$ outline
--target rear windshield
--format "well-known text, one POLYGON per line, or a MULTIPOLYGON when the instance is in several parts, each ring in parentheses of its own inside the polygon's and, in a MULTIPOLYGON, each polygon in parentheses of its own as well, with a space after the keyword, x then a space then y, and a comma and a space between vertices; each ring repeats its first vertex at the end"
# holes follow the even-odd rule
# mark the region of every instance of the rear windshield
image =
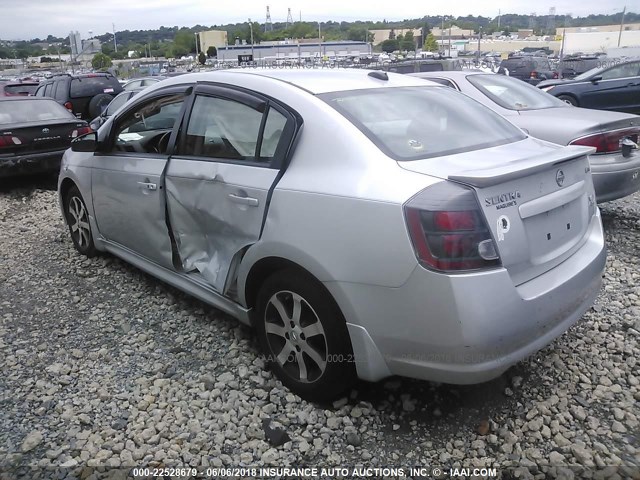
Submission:
POLYGON ((5 85, 4 88, 5 95, 10 96, 24 96, 33 95, 38 88, 39 84, 13 84, 11 85, 5 85))
POLYGON ((94 77, 84 77, 74 78, 71 80, 70 95, 73 98, 92 96, 103 93, 106 93, 114 95, 122 91, 122 87, 115 77, 109 76, 98 76, 94 77))
POLYGON ((538 57, 530 57, 528 58, 518 58, 508 59, 502 60, 501 65, 502 68, 506 68, 510 70, 520 70, 524 69, 532 71, 537 70, 549 70, 551 69, 549 61, 547 59, 538 57))
POLYGON ((62 120, 75 119, 75 117, 63 107, 53 100, 37 100, 6 101, 0 101, 0 125, 31 122, 36 123, 57 120, 62 120))
POLYGON ((448 87, 397 87, 338 92, 320 95, 320 97, 348 119, 366 135, 387 155, 397 160, 406 161, 442 156, 497 146, 521 140, 527 137, 519 129, 483 105, 448 87))
POLYGON ((504 108, 517 111, 526 110, 533 110, 557 107, 567 107, 566 103, 525 82, 505 76, 489 74, 485 75, 480 74, 476 75, 468 75, 466 79, 482 93, 494 102, 504 108))

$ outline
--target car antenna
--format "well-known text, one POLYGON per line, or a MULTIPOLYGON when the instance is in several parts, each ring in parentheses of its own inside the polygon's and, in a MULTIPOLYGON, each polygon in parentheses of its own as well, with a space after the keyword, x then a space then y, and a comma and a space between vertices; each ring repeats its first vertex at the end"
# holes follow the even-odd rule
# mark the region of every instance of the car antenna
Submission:
POLYGON ((388 81, 389 79, 388 75, 386 72, 378 71, 372 71, 368 73, 368 76, 381 80, 388 81))

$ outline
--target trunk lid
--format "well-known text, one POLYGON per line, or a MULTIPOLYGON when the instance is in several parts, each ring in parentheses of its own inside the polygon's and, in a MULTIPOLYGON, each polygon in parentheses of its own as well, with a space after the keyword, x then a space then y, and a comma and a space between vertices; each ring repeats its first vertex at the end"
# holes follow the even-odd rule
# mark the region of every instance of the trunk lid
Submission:
POLYGON ((519 285, 553 268, 577 251, 586 240, 591 221, 596 211, 595 197, 587 155, 595 150, 589 147, 563 147, 529 138, 523 141, 479 151, 431 159, 398 163, 402 168, 463 184, 475 190, 478 200, 494 239, 502 263, 509 273, 515 285, 519 285))
POLYGON ((69 147, 72 139, 72 135, 74 131, 87 126, 86 122, 81 122, 76 119, 65 120, 52 121, 45 124, 41 123, 22 123, 4 126, 0 126, 0 137, 20 139, 18 144, 14 140, 7 146, 0 147, 0 154, 23 154, 35 152, 41 152, 61 150, 69 147))

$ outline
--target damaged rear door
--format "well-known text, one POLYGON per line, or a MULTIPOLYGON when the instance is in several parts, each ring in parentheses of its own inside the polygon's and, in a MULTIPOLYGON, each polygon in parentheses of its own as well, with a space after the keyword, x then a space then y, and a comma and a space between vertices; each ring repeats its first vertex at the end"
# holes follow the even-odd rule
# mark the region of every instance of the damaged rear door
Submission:
POLYGON ((170 159, 165 175, 167 212, 175 249, 178 270, 200 277, 221 293, 228 294, 234 285, 233 265, 237 265, 247 247, 259 239, 268 206, 269 193, 282 172, 296 127, 295 117, 284 108, 261 96, 229 87, 201 84, 196 87, 190 112, 182 129, 176 152, 170 159))

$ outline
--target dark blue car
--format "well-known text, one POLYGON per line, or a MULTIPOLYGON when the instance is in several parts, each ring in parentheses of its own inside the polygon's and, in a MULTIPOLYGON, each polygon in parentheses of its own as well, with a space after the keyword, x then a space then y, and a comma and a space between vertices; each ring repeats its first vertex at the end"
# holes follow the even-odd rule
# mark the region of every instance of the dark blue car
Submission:
POLYGON ((540 82, 537 87, 572 105, 587 108, 616 111, 640 114, 640 60, 625 61, 603 60, 601 66, 592 69, 570 80, 551 80, 540 82))

